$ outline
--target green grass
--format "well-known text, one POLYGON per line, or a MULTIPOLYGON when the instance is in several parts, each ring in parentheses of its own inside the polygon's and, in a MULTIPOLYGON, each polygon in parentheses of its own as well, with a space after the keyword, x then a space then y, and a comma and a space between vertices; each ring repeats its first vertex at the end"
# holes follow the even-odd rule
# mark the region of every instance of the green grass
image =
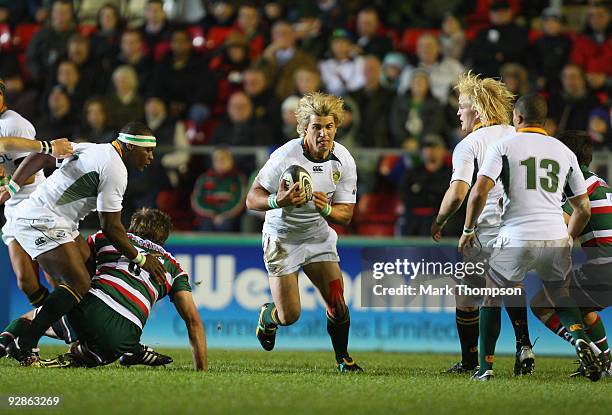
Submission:
MULTIPOLYGON (((0 360, 0 395, 58 395, 62 395, 61 409, 7 409, 0 404, 0 413, 113 414, 227 414, 235 413, 256 414, 289 414, 314 413, 327 415, 399 413, 406 414, 532 414, 609 414, 612 403, 610 391, 612 381, 606 379, 594 384, 585 379, 569 379, 568 375, 574 367, 570 358, 538 357, 535 375, 515 379, 511 374, 513 359, 501 356, 496 363, 496 379, 490 383, 470 382, 466 376, 439 374, 440 369, 447 367, 456 357, 430 354, 354 353, 357 360, 365 369, 367 373, 354 375, 336 373, 330 352, 209 351, 209 373, 197 373, 192 370, 189 350, 158 350, 174 356, 175 362, 166 368, 135 367, 128 369, 115 364, 103 368, 51 370, 18 367, 13 360, 0 360)), ((44 350, 46 356, 62 350, 48 348, 44 350)))

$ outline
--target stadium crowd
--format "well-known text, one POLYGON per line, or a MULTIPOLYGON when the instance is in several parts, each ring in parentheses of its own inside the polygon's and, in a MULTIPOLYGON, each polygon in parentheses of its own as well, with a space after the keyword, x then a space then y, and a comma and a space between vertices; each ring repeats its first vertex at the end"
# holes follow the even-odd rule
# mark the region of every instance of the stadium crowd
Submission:
MULTIPOLYGON (((231 154, 239 147, 264 147, 268 152, 297 136, 295 112, 301 94, 319 89, 345 98, 345 117, 336 139, 354 151, 359 173, 359 196, 354 223, 344 233, 391 235, 426 235, 451 176, 450 151, 462 138, 457 112, 457 93, 452 88, 459 75, 470 69, 484 76, 500 77, 517 96, 536 91, 548 100, 550 114, 545 127, 550 135, 573 129, 588 131, 596 149, 612 149, 612 14, 609 1, 563 1, 563 8, 552 8, 547 0, 344 1, 340 0, 298 1, 146 0, 141 17, 124 14, 125 1, 112 1, 100 7, 94 22, 78 16, 86 1, 56 0, 0 1, 0 68, 6 104, 33 122, 39 138, 47 140, 66 136, 74 141, 110 142, 127 121, 142 120, 153 130, 160 147, 152 166, 143 173, 132 171, 124 202, 125 220, 140 206, 154 206, 169 212, 178 230, 233 231, 259 231, 262 218, 243 209, 249 178, 258 169, 256 157, 245 152, 231 154), (196 21, 166 14, 180 3, 196 3, 203 15, 196 21), (189 152, 198 146, 215 146, 209 153, 189 152), (396 149, 381 155, 371 149, 396 149)), ((459 217, 456 235, 463 223, 459 217)))

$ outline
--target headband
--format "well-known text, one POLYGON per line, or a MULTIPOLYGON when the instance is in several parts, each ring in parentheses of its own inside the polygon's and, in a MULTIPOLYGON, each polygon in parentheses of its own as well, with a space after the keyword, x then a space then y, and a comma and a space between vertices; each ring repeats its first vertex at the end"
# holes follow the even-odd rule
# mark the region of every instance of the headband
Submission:
POLYGON ((124 133, 119 133, 118 140, 122 142, 127 144, 131 144, 142 147, 156 147, 156 139, 154 136, 144 135, 136 135, 124 133))

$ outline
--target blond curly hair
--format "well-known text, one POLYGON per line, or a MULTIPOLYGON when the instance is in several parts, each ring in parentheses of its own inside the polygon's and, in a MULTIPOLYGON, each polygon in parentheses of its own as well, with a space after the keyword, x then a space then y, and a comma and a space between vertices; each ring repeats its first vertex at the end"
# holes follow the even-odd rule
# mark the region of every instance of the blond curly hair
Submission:
POLYGON ((494 123, 498 123, 507 125, 511 123, 511 116, 515 95, 509 91, 505 84, 498 80, 491 78, 481 78, 469 71, 460 77, 454 88, 459 94, 460 100, 462 98, 469 103, 471 109, 479 114, 480 121, 485 125, 494 123))
POLYGON ((306 94, 301 98, 296 112, 297 124, 296 130, 300 138, 304 138, 305 132, 310 121, 312 115, 321 117, 328 116, 333 116, 336 127, 338 127, 342 124, 344 117, 344 110, 343 112, 344 100, 340 97, 319 92, 312 92, 306 94))

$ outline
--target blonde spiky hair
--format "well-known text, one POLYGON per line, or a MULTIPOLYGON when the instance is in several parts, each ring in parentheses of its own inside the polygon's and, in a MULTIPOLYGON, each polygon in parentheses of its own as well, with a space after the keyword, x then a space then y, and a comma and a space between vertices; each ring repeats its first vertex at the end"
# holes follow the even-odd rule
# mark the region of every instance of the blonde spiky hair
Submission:
POLYGON ((312 92, 306 94, 300 99, 297 111, 296 110, 297 126, 296 130, 301 138, 304 138, 305 132, 310 121, 311 115, 320 116, 333 116, 336 127, 339 127, 342 123, 344 116, 343 106, 344 102, 342 98, 319 92, 312 92))
POLYGON ((454 89, 459 92, 460 100, 462 96, 468 101, 471 109, 478 113, 481 123, 486 125, 494 123, 498 123, 507 125, 511 123, 511 115, 515 96, 509 91, 504 83, 498 80, 491 78, 481 78, 469 71, 460 77, 454 89))

